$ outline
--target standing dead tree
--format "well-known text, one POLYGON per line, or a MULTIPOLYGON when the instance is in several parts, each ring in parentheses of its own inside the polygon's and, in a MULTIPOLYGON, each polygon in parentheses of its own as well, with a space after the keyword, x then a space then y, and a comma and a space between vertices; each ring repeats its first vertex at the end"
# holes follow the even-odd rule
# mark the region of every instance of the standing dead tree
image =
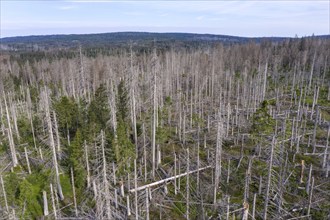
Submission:
POLYGON ((57 159, 57 155, 55 143, 54 139, 53 126, 50 113, 50 106, 48 92, 47 88, 44 88, 42 96, 44 104, 45 114, 46 118, 45 119, 47 122, 48 133, 49 143, 52 153, 53 163, 55 170, 56 185, 57 185, 58 194, 61 200, 65 199, 62 191, 61 181, 60 183, 59 165, 57 159))

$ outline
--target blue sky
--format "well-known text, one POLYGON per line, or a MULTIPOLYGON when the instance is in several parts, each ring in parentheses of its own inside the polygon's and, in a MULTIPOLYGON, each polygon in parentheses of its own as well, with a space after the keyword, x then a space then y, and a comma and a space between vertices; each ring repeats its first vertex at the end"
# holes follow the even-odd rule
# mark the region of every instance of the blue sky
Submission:
POLYGON ((127 1, 101 0, 68 0, 58 1, 52 0, 36 1, 22 0, 18 1, 12 0, 1 0, 1 28, 0 37, 32 35, 59 34, 97 33, 123 31, 177 32, 204 33, 233 35, 240 36, 280 36, 293 37, 297 34, 298 36, 321 35, 330 33, 330 0, 316 1, 285 1, 281 0, 273 1, 266 0, 250 1, 245 0, 237 1, 220 0, 216 1, 127 1))

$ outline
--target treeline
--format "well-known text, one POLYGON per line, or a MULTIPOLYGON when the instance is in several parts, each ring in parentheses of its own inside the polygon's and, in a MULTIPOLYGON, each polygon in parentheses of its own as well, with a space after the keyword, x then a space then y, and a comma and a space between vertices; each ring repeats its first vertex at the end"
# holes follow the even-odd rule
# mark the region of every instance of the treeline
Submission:
POLYGON ((329 65, 330 43, 329 39, 301 38, 274 43, 270 41, 229 45, 215 44, 211 47, 183 48, 170 47, 159 49, 156 42, 146 50, 141 50, 131 45, 104 53, 101 49, 89 50, 79 47, 69 52, 36 52, 21 54, 1 55, 0 84, 0 163, 1 173, 0 214, 1 218, 40 219, 44 218, 53 219, 75 218, 84 219, 202 219, 206 218, 285 219, 306 217, 316 219, 327 219, 330 214, 329 154, 330 116, 330 70, 329 65))
MULTIPOLYGON (((89 34, 56 35, 34 36, 24 36, 1 38, 1 49, 5 50, 24 51, 47 51, 59 49, 71 49, 76 47, 80 44, 85 48, 108 48, 106 49, 122 47, 123 48, 127 47, 127 42, 132 42, 136 47, 145 48, 151 47, 156 39, 157 43, 162 49, 170 46, 177 47, 190 47, 188 48, 199 46, 212 45, 215 43, 231 44, 236 43, 246 43, 250 41, 259 43, 266 40, 274 42, 279 42, 289 38, 279 37, 274 37, 252 38, 222 35, 183 33, 162 33, 140 32, 115 32, 111 33, 89 34)), ((328 35, 324 36, 316 36, 322 38, 328 35)))

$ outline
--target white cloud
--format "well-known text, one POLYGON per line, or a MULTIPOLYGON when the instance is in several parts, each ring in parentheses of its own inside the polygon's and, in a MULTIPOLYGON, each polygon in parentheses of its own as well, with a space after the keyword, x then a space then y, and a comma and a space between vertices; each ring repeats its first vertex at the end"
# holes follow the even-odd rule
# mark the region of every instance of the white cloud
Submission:
POLYGON ((131 12, 123 12, 123 14, 131 16, 142 16, 146 14, 141 12, 135 11, 131 12))
POLYGON ((111 0, 70 0, 67 2, 78 3, 109 3, 114 1, 111 0))
POLYGON ((15 21, 6 21, 1 24, 3 30, 14 30, 34 28, 36 29, 55 28, 103 28, 120 26, 124 26, 126 24, 118 21, 109 22, 111 21, 98 22, 96 23, 92 21, 89 22, 85 21, 84 22, 78 21, 74 21, 64 20, 60 21, 50 20, 32 20, 26 21, 22 20, 19 20, 15 21))
POLYGON ((200 16, 196 17, 196 20, 203 20, 204 18, 204 16, 200 16))
POLYGON ((61 10, 70 10, 76 8, 75 6, 62 6, 58 8, 61 10))
POLYGON ((49 13, 40 15, 33 10, 39 11, 39 7, 26 9, 23 6, 1 9, 1 23, 2 35, 6 30, 23 29, 36 30, 56 28, 58 30, 76 30, 80 29, 86 32, 94 30, 118 30, 162 31, 167 32, 171 31, 228 34, 246 36, 292 36, 296 33, 301 36, 313 33, 318 34, 329 34, 329 2, 316 0, 291 1, 247 0, 230 1, 226 0, 200 1, 190 1, 180 0, 176 1, 162 0, 158 1, 144 0, 59 0, 54 4, 40 5, 40 7, 46 7, 49 13), (58 13, 62 9, 62 16, 53 15, 54 11, 58 13), (71 10, 75 12, 74 16, 67 12, 71 10), (19 13, 19 8, 23 13, 19 13))
POLYGON ((224 21, 227 19, 223 17, 213 17, 208 19, 210 21, 224 21))

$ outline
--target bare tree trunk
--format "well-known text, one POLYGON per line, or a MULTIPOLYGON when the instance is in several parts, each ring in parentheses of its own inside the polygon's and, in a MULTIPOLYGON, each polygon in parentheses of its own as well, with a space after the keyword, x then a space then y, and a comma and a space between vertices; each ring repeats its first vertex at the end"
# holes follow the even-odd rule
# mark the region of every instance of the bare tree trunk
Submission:
MULTIPOLYGON (((313 100, 312 106, 310 119, 312 120, 314 112, 315 105, 317 105, 319 91, 319 87, 317 86, 315 86, 313 100)), ((316 122, 317 120, 317 114, 316 116, 316 122)))
POLYGON ((95 178, 92 182, 94 196, 94 200, 97 201, 98 193, 97 192, 97 188, 95 178))
POLYGON ((51 196, 53 211, 55 219, 57 219, 57 213, 55 201, 53 187, 51 183, 50 184, 51 196))
MULTIPOLYGON (((0 117, 1 115, 0 119, 1 127, 1 132, 4 137, 5 135, 5 128, 2 116, 4 115, 2 104, 0 104, 0 117)), ((1 97, 0 99, 0 103, 2 103, 1 97)))
POLYGON ((146 146, 145 127, 143 122, 142 126, 143 138, 143 152, 144 162, 143 160, 144 166, 144 182, 147 182, 147 151, 146 146))
POLYGON ((228 194, 227 199, 227 205, 226 216, 226 220, 229 220, 230 208, 230 197, 228 194))
POLYGON ((215 160, 215 173, 214 192, 214 197, 213 202, 215 205, 217 201, 216 196, 217 198, 217 191, 220 183, 221 171, 221 165, 222 147, 222 128, 221 113, 219 112, 218 124, 217 133, 216 151, 215 160))
POLYGON ((54 193, 56 204, 57 210, 59 210, 58 214, 57 212, 59 219, 61 219, 60 205, 59 202, 58 196, 55 195, 57 195, 57 191, 56 187, 53 187, 54 191, 54 193))
POLYGON ((248 220, 249 212, 249 204, 246 202, 244 202, 243 205, 243 215, 242 220, 248 220))
POLYGON ((15 105, 12 100, 10 96, 8 96, 9 101, 8 105, 9 105, 11 111, 13 124, 15 131, 18 143, 20 142, 20 136, 17 123, 17 115, 16 117, 17 112, 15 106, 15 105))
POLYGON ((187 177, 186 186, 186 202, 187 200, 186 204, 187 208, 186 206, 186 216, 187 220, 189 220, 190 212, 189 207, 190 203, 189 199, 190 193, 190 186, 189 177, 190 169, 189 171, 190 167, 190 161, 189 148, 187 148, 187 174, 186 179, 187 177))
POLYGON ((5 205, 7 213, 9 213, 9 209, 7 199, 7 195, 6 194, 3 178, 1 174, 0 177, 0 178, 2 189, 3 194, 4 198, 5 205))
MULTIPOLYGON (((178 175, 177 174, 177 157, 175 152, 174 154, 174 176, 178 175)), ((177 180, 175 177, 174 182, 174 192, 176 196, 177 194, 177 180)))
POLYGON ((186 140, 186 105, 184 105, 183 108, 183 118, 182 133, 182 141, 184 146, 185 146, 186 140))
POLYGON ((269 197, 271 195, 269 195, 271 184, 271 180, 272 172, 273 162, 274 150, 276 143, 275 136, 274 136, 272 141, 271 148, 269 164, 268 174, 266 190, 265 201, 264 208, 263 219, 266 220, 267 218, 268 207, 269 197))
POLYGON ((135 157, 138 158, 138 145, 137 136, 136 119, 136 109, 134 88, 132 90, 132 109, 133 129, 134 136, 135 150, 135 157))
POLYGON ((257 194, 256 193, 254 194, 253 203, 252 218, 254 220, 255 218, 256 204, 257 194))
MULTIPOLYGON (((86 139, 84 142, 85 159, 86 163, 87 179, 87 188, 90 188, 91 185, 90 174, 89 160, 88 155, 88 147, 86 143, 86 139)), ((115 173, 114 174, 115 176, 115 173)))
POLYGON ((76 194, 75 189, 74 176, 72 166, 70 169, 71 179, 72 189, 73 195, 73 199, 75 212, 75 216, 78 217, 78 211, 77 207, 76 194))
POLYGON ((301 160, 301 172, 300 179, 300 183, 301 183, 305 182, 303 181, 304 173, 305 165, 305 161, 303 160, 301 160))
POLYGON ((102 152, 103 176, 103 181, 105 193, 106 209, 106 215, 108 220, 112 219, 110 203, 110 196, 108 183, 107 174, 107 165, 106 160, 105 153, 104 133, 102 129, 101 132, 101 142, 102 152))
POLYGON ((4 99, 6 112, 8 127, 8 136, 10 149, 11 155, 13 166, 14 167, 16 167, 18 164, 18 162, 16 154, 15 145, 14 143, 12 131, 10 117, 7 104, 6 97, 4 93, 4 99))
POLYGON ((328 162, 327 160, 328 156, 329 158, 328 153, 329 155, 328 150, 329 146, 330 130, 330 122, 328 125, 328 130, 327 135, 326 144, 324 152, 322 167, 324 170, 328 162))
POLYGON ((120 181, 120 186, 121 196, 124 197, 125 195, 124 189, 124 185, 122 181, 120 181))
POLYGON ((155 178, 156 160, 156 126, 157 104, 157 94, 156 73, 154 76, 154 87, 153 104, 153 116, 152 133, 152 177, 155 178))
POLYGON ((264 101, 266 92, 267 78, 268 65, 268 61, 267 60, 265 67, 264 75, 263 84, 262 101, 263 99, 264 101))
POLYGON ((229 121, 230 123, 231 109, 230 102, 228 102, 227 107, 227 114, 226 129, 226 137, 228 137, 229 133, 229 127, 230 129, 229 123, 230 125, 229 121))
POLYGON ((53 111, 54 120, 55 130, 56 142, 57 148, 57 152, 59 156, 60 154, 61 149, 60 144, 60 137, 59 135, 57 122, 56 115, 55 111, 53 111))
POLYGON ((113 183, 115 186, 117 182, 116 175, 116 169, 115 164, 116 163, 112 162, 113 176, 113 183))
POLYGON ((307 213, 307 216, 310 216, 310 211, 312 203, 312 199, 314 186, 314 177, 312 177, 312 182, 310 191, 309 196, 309 201, 307 213))
POLYGON ((127 204, 127 215, 130 216, 131 216, 130 203, 129 195, 128 194, 126 198, 127 204))
MULTIPOLYGON (((138 186, 136 190, 139 191, 158 185, 171 181, 177 178, 178 179, 189 174, 196 173, 197 171, 198 170, 195 170, 191 171, 180 174, 157 181, 139 187, 138 186)), ((200 171, 207 169, 212 167, 210 166, 205 166, 207 167, 200 168, 199 171, 200 171)), ((135 189, 132 189, 128 191, 132 193, 135 192, 135 189)), ((150 198, 151 200, 151 195, 150 198)))
POLYGON ((249 160, 248 165, 248 169, 246 171, 245 188, 244 186, 244 201, 247 201, 249 197, 249 188, 251 176, 251 169, 253 157, 252 156, 249 160))
POLYGON ((313 166, 311 163, 309 171, 308 180, 306 186, 306 192, 308 195, 310 191, 310 187, 312 175, 313 166))
POLYGON ((48 129, 49 134, 50 146, 52 150, 53 161, 55 169, 56 178, 59 196, 62 201, 64 198, 60 181, 58 166, 57 157, 54 139, 53 133, 53 129, 50 115, 49 106, 49 100, 46 87, 45 88, 44 93, 46 117, 48 129))
POLYGON ((160 164, 161 166, 161 153, 160 146, 161 145, 157 144, 157 170, 160 164))
POLYGON ((149 192, 148 188, 145 189, 146 199, 146 220, 147 220, 151 219, 149 217, 149 199, 148 196, 149 194, 148 190, 149 192))
MULTIPOLYGON (((33 123, 32 105, 31 101, 30 92, 29 88, 28 87, 27 90, 27 99, 28 105, 29 119, 31 127, 32 135, 33 139, 34 147, 36 151, 37 153, 38 151, 36 143, 35 133, 33 123)), ((40 156, 43 161, 42 156, 42 155, 40 155, 40 156)))
POLYGON ((227 178, 226 183, 229 184, 230 178, 230 172, 231 164, 230 166, 231 162, 231 161, 232 160, 228 159, 227 170, 227 178))
POLYGON ((198 169, 197 174, 197 184, 196 188, 199 190, 200 189, 199 185, 200 187, 200 176, 199 172, 200 164, 200 127, 198 124, 198 132, 197 137, 198 135, 197 146, 197 171, 198 169))
POLYGON ((130 66, 131 84, 131 98, 132 104, 131 102, 132 108, 131 107, 132 113, 132 115, 131 113, 132 119, 132 124, 134 137, 135 149, 135 157, 137 160, 138 156, 138 149, 137 136, 136 119, 136 111, 135 94, 135 77, 133 69, 133 56, 132 43, 130 46, 130 66))
POLYGON ((44 212, 44 216, 48 216, 49 215, 48 206, 47 195, 46 191, 43 190, 43 206, 44 210, 43 208, 44 212))
POLYGON ((137 188, 137 173, 136 162, 136 158, 134 161, 134 180, 135 196, 135 216, 136 220, 140 219, 139 218, 138 211, 138 194, 137 196, 138 191, 136 190, 137 188))
POLYGON ((30 175, 31 173, 31 171, 30 164, 28 156, 26 147, 24 147, 24 151, 27 164, 28 172, 30 175))
POLYGON ((81 96, 79 97, 83 97, 87 100, 89 99, 86 99, 90 96, 87 96, 86 87, 86 78, 84 68, 83 56, 81 48, 81 45, 79 45, 79 50, 80 66, 80 70, 79 77, 81 81, 80 83, 79 81, 79 86, 80 87, 78 92, 78 94, 81 96))
POLYGON ((314 54, 312 65, 310 74, 308 83, 308 87, 307 90, 309 94, 310 89, 313 76, 314 68, 315 61, 316 55, 316 51, 314 54))
MULTIPOLYGON (((318 121, 316 116, 314 124, 313 137, 312 144, 313 142, 313 153, 315 153, 316 149, 316 135, 317 125, 318 121)), ((319 109, 317 105, 316 108, 316 114, 318 114, 319 109)))

